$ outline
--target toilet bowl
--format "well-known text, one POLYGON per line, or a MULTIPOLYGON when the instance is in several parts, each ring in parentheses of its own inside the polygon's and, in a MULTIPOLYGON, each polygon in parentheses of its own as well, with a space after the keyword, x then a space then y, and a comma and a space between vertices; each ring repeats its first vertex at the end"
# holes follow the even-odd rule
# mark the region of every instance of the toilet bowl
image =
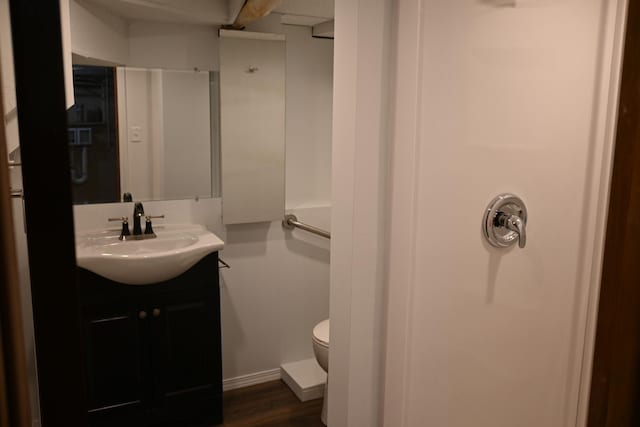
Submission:
POLYGON ((327 381, 325 384, 325 388, 323 400, 323 406, 321 416, 321 420, 326 426, 327 422, 327 408, 328 396, 327 392, 328 388, 327 386, 328 382, 328 363, 329 347, 330 321, 327 319, 317 324, 314 328, 312 337, 314 354, 318 363, 325 372, 327 372, 327 381))

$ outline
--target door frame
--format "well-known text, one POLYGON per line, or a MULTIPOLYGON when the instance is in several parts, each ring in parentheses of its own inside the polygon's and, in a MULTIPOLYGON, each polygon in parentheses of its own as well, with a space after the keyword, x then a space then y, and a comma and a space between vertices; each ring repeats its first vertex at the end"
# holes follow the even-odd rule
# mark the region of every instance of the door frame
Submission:
MULTIPOLYGON (((0 426, 5 427, 13 426, 20 427, 29 427, 31 422, 27 362, 22 313, 20 298, 20 284, 18 272, 18 261, 14 236, 14 221, 12 213, 12 197, 10 193, 11 182, 9 177, 5 122, 0 119, 0 235, 6 236, 0 243, 0 426)), ((3 100, 6 95, 0 77, 0 117, 5 117, 3 100)))
POLYGON ((20 0, 9 0, 12 34, 16 92, 28 250, 41 413, 43 427, 57 426, 80 427, 87 425, 84 418, 84 369, 80 339, 80 322, 76 276, 75 248, 67 140, 65 88, 60 10, 58 1, 40 2, 37 6, 20 0))
POLYGON ((334 427, 381 425, 383 394, 382 377, 384 341, 384 284, 386 275, 387 161, 389 146, 389 103, 392 54, 391 48, 392 0, 340 0, 335 2, 335 25, 333 99, 331 253, 330 266, 330 317, 331 321, 330 370, 328 377, 328 424, 334 427))
POLYGON ((592 362, 588 418, 583 425, 594 427, 611 427, 634 426, 640 424, 640 309, 640 270, 637 258, 640 253, 640 220, 638 214, 640 207, 640 147, 637 142, 640 137, 640 98, 637 91, 640 86, 640 61, 637 54, 640 43, 640 4, 630 1, 626 27, 625 46, 620 86, 619 109, 620 113, 617 123, 613 170, 600 294, 594 305, 598 306, 597 330, 595 338, 595 350, 592 362))

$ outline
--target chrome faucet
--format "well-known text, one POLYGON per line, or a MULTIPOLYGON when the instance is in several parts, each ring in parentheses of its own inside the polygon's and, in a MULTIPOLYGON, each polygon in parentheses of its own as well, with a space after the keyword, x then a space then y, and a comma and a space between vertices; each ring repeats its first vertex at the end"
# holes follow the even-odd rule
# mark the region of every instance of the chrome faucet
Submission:
POLYGON ((132 234, 135 236, 139 236, 143 234, 141 226, 141 219, 144 214, 144 208, 141 202, 137 202, 134 204, 133 217, 134 225, 132 234))

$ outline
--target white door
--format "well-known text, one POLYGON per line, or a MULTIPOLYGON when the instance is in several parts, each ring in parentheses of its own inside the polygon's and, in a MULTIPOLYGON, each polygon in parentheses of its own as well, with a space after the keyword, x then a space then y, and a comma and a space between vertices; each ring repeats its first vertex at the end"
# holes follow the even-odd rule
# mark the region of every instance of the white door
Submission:
POLYGON ((384 420, 387 427, 552 427, 576 425, 589 366, 582 363, 589 331, 589 307, 597 287, 615 106, 623 1, 577 0, 411 0, 398 2, 395 108, 391 174, 391 223, 384 420), (526 248, 497 249, 487 244, 481 232, 482 215, 490 199, 506 191, 521 196, 529 210, 526 248))

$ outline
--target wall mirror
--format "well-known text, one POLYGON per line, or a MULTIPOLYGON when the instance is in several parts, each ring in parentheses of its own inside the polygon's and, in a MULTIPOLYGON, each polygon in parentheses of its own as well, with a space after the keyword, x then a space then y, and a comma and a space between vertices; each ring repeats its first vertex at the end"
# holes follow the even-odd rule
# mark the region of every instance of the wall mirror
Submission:
POLYGON ((219 76, 217 56, 217 27, 180 22, 175 16, 150 16, 151 20, 146 20, 134 10, 128 10, 123 2, 106 2, 83 0, 72 0, 70 4, 71 43, 73 58, 74 105, 68 110, 68 144, 74 204, 103 203, 127 201, 129 196, 136 201, 218 197, 220 193, 219 126, 219 76))
POLYGON ((76 64, 73 71, 74 79, 75 105, 68 110, 68 135, 72 188, 75 203, 96 203, 117 202, 130 196, 136 200, 159 200, 210 197, 217 194, 216 154, 218 150, 218 73, 212 71, 155 69, 127 67, 89 66, 76 64))

